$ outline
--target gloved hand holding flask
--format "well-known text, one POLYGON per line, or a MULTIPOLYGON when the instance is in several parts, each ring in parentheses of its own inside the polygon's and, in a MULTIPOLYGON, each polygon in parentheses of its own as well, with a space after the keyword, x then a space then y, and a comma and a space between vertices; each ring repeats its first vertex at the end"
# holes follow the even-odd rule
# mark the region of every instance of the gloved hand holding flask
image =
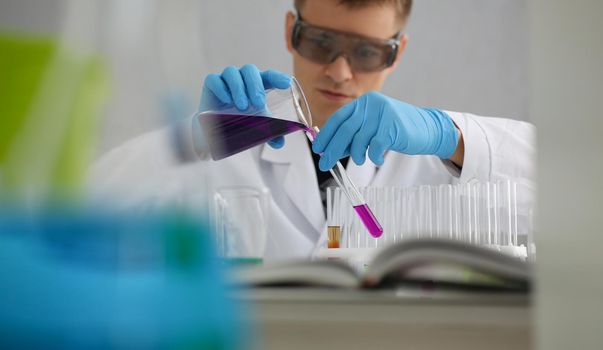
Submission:
MULTIPOLYGON (((286 89, 290 87, 292 79, 289 75, 273 70, 260 71, 255 65, 247 64, 239 69, 233 66, 226 67, 221 74, 209 74, 205 79, 199 108, 199 112, 223 109, 232 105, 241 111, 247 110, 251 106, 260 109, 265 108, 266 102, 266 90, 273 89, 286 89)), ((281 148, 284 144, 284 138, 280 136, 268 142, 269 145, 275 148, 281 148)))

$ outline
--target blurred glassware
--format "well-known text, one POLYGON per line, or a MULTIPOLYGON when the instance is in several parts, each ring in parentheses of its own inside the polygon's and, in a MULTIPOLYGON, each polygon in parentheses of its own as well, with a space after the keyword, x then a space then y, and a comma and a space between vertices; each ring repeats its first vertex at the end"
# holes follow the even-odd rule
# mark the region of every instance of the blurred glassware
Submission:
POLYGON ((0 310, 0 343, 7 348, 156 348, 192 348, 235 349, 241 346, 244 329, 237 304, 229 298, 219 262, 212 251, 209 228, 205 223, 177 211, 151 215, 116 214, 93 207, 85 209, 50 209, 34 213, 20 209, 3 207, 0 213, 0 310))
POLYGON ((218 250, 223 257, 236 264, 250 264, 262 263, 267 239, 267 225, 270 194, 268 188, 258 188, 246 186, 230 186, 217 188, 214 197, 214 221, 218 250))
POLYGON ((2 120, 0 131, 0 167, 3 173, 1 188, 15 196, 37 197, 49 194, 72 195, 81 189, 89 163, 96 136, 96 125, 102 103, 106 95, 106 76, 100 57, 68 47, 59 40, 25 34, 0 33, 0 74, 3 78, 0 88, 0 113, 2 120))

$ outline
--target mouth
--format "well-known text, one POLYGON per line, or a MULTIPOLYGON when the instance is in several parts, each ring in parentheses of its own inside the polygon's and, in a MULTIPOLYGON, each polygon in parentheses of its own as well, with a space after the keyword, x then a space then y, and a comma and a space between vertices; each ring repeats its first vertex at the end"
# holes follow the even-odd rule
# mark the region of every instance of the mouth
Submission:
POLYGON ((329 100, 338 102, 342 102, 353 99, 353 96, 348 95, 337 92, 331 90, 321 89, 317 89, 321 94, 323 96, 329 100))

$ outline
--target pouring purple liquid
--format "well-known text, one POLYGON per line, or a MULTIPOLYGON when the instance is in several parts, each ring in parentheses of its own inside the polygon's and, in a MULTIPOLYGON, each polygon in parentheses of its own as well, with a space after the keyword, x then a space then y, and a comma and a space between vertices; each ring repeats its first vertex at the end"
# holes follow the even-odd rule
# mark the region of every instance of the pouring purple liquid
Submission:
MULTIPOLYGON (((264 116, 252 115, 211 113, 201 113, 198 118, 203 133, 207 141, 212 159, 220 160, 266 142, 274 138, 298 131, 304 131, 311 135, 311 141, 316 135, 316 130, 310 129, 301 123, 264 116)), ((348 196, 358 216, 371 235, 376 238, 382 235, 383 229, 366 203, 355 201, 348 196)), ((345 176, 343 168, 336 167, 330 170, 332 175, 340 181, 345 176)), ((361 198, 360 194, 354 189, 356 197, 361 198)), ((349 190, 339 183, 343 190, 348 192, 349 190)))

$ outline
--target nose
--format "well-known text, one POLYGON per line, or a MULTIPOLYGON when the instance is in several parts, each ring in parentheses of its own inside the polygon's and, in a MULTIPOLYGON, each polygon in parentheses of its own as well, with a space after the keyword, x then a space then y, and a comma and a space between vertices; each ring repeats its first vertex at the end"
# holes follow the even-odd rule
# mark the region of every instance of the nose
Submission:
POLYGON ((353 78, 353 72, 347 59, 342 55, 340 55, 331 63, 326 66, 326 70, 325 72, 328 77, 336 83, 343 83, 353 78))

